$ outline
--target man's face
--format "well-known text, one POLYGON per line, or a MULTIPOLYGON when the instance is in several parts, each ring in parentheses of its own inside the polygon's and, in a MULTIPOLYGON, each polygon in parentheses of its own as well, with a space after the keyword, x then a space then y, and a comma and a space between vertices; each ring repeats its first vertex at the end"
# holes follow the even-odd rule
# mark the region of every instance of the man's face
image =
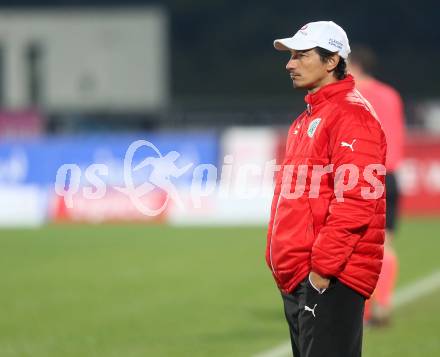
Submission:
POLYGON ((289 73, 295 88, 303 88, 312 91, 319 89, 322 85, 327 84, 333 75, 328 70, 329 66, 328 63, 323 63, 318 54, 314 49, 299 51, 291 50, 291 57, 286 66, 286 68, 289 73))

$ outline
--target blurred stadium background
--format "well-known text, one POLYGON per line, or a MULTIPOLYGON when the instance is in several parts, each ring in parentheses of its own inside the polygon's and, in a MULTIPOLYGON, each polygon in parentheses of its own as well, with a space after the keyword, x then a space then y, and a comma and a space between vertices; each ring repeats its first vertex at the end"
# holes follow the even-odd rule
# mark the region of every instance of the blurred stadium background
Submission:
MULTIPOLYGON (((406 296, 395 310, 393 324, 389 328, 365 332, 365 356, 440 356, 439 258, 440 204, 440 94, 438 4, 428 1, 413 3, 390 1, 351 2, 318 0, 309 5, 282 1, 270 4, 262 1, 132 1, 17 0, 0 2, 0 256, 2 291, 0 295, 0 356, 252 356, 276 348, 289 338, 280 299, 264 262, 265 228, 269 212, 271 181, 255 174, 248 182, 241 181, 236 167, 245 163, 260 167, 279 155, 285 129, 303 108, 303 93, 294 92, 284 68, 287 57, 273 50, 272 39, 292 35, 301 24, 320 19, 331 19, 345 28, 352 43, 363 43, 372 47, 381 59, 375 75, 399 90, 405 103, 407 135, 404 161, 398 174, 403 196, 401 207, 403 215, 395 244, 401 261, 397 293, 406 296), (195 166, 173 182, 182 200, 183 208, 170 202, 159 216, 143 216, 116 186, 124 186, 124 156, 131 142, 140 139, 153 143, 163 155, 175 150, 181 154, 176 163, 179 168, 191 162, 195 166), (70 209, 55 191, 56 170, 64 164, 78 164, 82 182, 70 209), (212 182, 229 194, 222 196, 217 191, 203 196, 201 206, 195 208, 189 191, 194 167, 200 164, 211 164, 219 168, 218 176, 203 175, 205 189, 212 182), (83 199, 81 188, 94 187, 85 170, 93 163, 106 164, 110 173, 101 177, 109 187, 101 199, 83 199), (421 296, 410 295, 408 288, 429 278, 421 296), (220 175, 228 172, 231 184, 220 183, 220 175), (260 190, 258 195, 243 197, 243 190, 260 190), (223 159, 232 154, 233 162, 223 159)), ((143 203, 157 208, 164 200, 163 190, 158 189, 144 196, 143 203)), ((148 178, 146 171, 136 184, 148 178)), ((143 157, 154 153, 143 150, 143 157)))

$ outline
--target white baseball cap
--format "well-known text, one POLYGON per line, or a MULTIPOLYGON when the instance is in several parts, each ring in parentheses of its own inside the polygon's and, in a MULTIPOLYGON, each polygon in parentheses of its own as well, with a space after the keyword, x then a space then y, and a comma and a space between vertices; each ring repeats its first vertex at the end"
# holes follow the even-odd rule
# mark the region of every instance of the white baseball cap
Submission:
POLYGON ((274 47, 278 50, 282 51, 289 50, 306 50, 316 47, 320 47, 339 54, 342 58, 347 59, 350 52, 350 48, 348 38, 345 31, 338 25, 332 21, 319 21, 317 22, 311 22, 303 26, 293 37, 280 39, 276 39, 274 42, 274 47))

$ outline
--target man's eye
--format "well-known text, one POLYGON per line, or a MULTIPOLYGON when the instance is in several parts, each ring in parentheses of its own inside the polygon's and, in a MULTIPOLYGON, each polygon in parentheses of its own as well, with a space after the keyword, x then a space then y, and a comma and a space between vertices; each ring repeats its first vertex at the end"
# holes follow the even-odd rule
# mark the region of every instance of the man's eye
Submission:
POLYGON ((304 57, 306 55, 302 53, 299 53, 295 55, 292 55, 291 59, 300 59, 304 57))

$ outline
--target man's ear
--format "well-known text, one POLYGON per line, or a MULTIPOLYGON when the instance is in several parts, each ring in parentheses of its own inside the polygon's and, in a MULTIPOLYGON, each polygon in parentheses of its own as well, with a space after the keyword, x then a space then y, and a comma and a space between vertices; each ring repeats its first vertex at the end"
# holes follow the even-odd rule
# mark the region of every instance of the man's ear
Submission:
POLYGON ((332 72, 337 66, 340 60, 340 56, 336 54, 335 54, 328 58, 326 65, 327 65, 327 72, 332 72))

